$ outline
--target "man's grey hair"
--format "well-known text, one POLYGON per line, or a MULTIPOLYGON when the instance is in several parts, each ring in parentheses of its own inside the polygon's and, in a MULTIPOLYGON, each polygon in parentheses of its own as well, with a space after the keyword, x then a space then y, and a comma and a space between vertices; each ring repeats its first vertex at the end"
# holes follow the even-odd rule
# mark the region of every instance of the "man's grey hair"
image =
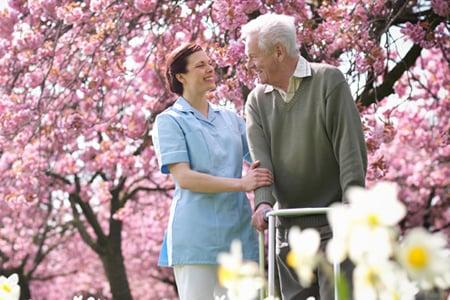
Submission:
POLYGON ((267 52, 273 49, 273 48, 278 42, 285 47, 288 55, 293 57, 298 55, 298 49, 296 35, 295 19, 291 16, 270 13, 262 15, 242 26, 241 33, 241 37, 247 40, 252 35, 256 34, 258 39, 258 46, 262 51, 267 52))

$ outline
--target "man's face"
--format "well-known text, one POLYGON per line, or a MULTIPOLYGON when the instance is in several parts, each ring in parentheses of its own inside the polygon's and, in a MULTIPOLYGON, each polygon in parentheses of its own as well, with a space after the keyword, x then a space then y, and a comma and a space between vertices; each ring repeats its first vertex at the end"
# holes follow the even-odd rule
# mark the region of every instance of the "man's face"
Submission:
POLYGON ((258 39, 256 35, 252 35, 247 38, 246 44, 246 53, 248 61, 247 64, 247 69, 254 71, 258 76, 260 83, 265 84, 274 84, 274 78, 276 77, 277 69, 277 63, 272 52, 266 52, 258 47, 258 39))

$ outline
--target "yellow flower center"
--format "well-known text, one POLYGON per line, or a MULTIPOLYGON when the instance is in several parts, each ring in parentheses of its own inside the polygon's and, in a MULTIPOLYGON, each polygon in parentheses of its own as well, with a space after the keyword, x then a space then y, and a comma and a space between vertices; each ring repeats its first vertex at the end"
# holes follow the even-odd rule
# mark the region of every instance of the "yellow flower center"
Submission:
POLYGON ((392 295, 392 300, 401 300, 401 299, 398 292, 393 292, 392 295))
POLYGON ((425 248, 421 246, 417 246, 411 248, 407 256, 407 259, 410 265, 415 268, 419 269, 423 268, 427 265, 428 261, 428 254, 425 248))
POLYGON ((292 251, 290 251, 287 256, 286 260, 287 264, 291 267, 296 267, 298 264, 298 258, 296 254, 292 251))
POLYGON ((3 283, 0 287, 2 291, 7 292, 5 293, 10 293, 12 290, 11 286, 9 284, 5 283, 3 283))
POLYGON ((371 269, 369 269, 366 274, 365 278, 367 283, 372 286, 375 286, 377 284, 378 280, 378 276, 375 270, 371 269))
POLYGON ((374 214, 369 214, 371 215, 368 215, 367 219, 368 223, 371 227, 375 227, 379 225, 380 224, 378 216, 374 214))
POLYGON ((238 276, 238 274, 231 269, 230 268, 226 268, 222 266, 220 266, 218 272, 218 278, 221 285, 225 285, 226 282, 235 281, 238 276))

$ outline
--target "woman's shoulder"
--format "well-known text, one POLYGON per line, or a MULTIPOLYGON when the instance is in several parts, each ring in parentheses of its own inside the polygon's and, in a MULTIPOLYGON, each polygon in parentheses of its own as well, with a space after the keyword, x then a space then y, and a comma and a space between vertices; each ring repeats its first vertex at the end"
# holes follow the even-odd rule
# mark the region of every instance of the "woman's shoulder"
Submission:
POLYGON ((175 121, 183 117, 183 112, 176 108, 175 105, 176 104, 173 104, 161 112, 156 116, 156 121, 164 119, 165 120, 170 120, 175 121))

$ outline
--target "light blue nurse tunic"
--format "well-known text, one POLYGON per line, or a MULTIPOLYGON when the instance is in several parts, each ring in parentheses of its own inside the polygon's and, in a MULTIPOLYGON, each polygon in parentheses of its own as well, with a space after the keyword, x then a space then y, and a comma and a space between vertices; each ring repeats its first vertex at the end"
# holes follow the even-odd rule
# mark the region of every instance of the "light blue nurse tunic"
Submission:
MULTIPOLYGON (((244 192, 205 193, 193 192, 186 189, 182 189, 174 178, 175 184, 175 190, 170 210, 169 223, 162 247, 158 264, 162 266, 170 266, 188 264, 217 264, 217 257, 220 252, 229 252, 231 242, 236 239, 241 240, 244 259, 257 260, 258 256, 257 236, 251 225, 251 208, 244 192)), ((153 133, 153 141, 161 172, 165 174, 169 173, 168 165, 181 162, 189 163, 192 170, 216 176, 232 178, 241 178, 243 159, 249 158, 244 121, 233 112, 210 104, 207 118, 189 104, 184 98, 180 97, 172 106, 157 116, 153 133)))

